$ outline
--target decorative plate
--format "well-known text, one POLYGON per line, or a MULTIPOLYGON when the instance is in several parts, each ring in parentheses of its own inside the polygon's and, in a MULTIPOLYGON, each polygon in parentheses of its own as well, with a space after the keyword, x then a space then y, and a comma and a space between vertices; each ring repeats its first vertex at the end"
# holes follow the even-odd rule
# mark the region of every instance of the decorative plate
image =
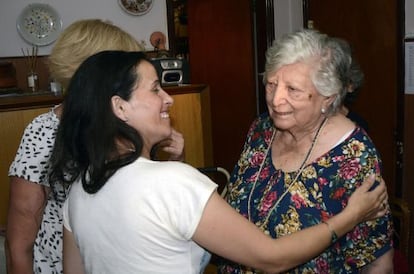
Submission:
POLYGON ((62 21, 57 11, 48 4, 34 3, 35 4, 30 4, 23 9, 17 20, 17 29, 22 38, 28 42, 34 45, 40 46, 44 46, 50 44, 56 40, 62 28, 62 21))
POLYGON ((118 0, 118 2, 123 10, 128 13, 132 15, 141 15, 145 14, 149 12, 153 5, 153 0, 118 0))

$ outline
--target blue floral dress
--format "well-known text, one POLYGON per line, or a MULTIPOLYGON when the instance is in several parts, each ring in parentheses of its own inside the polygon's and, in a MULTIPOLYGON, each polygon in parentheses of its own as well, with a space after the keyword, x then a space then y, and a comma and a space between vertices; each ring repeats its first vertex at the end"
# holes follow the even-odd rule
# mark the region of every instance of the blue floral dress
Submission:
MULTIPOLYGON (((368 174, 373 172, 381 174, 381 161, 373 143, 364 131, 358 127, 345 139, 325 154, 316 159, 313 163, 307 165, 299 175, 294 172, 284 172, 275 168, 272 163, 271 154, 271 149, 268 150, 274 130, 273 123, 268 114, 264 114, 254 121, 250 129, 240 158, 234 170, 228 187, 229 191, 227 198, 230 205, 248 219, 250 210, 250 219, 267 234, 274 238, 280 237, 320 223, 338 213, 347 205, 348 198, 368 174)), ((391 216, 390 212, 382 218, 360 224, 314 259, 285 273, 358 273, 359 269, 373 261, 392 248, 392 238, 393 230, 391 216)), ((221 258, 219 264, 219 273, 261 273, 221 258)))

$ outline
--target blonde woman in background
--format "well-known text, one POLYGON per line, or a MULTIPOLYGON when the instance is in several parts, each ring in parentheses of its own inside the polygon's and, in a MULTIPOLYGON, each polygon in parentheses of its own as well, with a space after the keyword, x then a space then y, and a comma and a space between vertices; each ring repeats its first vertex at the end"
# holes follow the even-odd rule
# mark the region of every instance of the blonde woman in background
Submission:
MULTIPOLYGON (((56 200, 51 193, 48 178, 50 156, 54 145, 56 132, 59 124, 62 111, 62 104, 52 108, 49 112, 36 117, 26 128, 14 160, 9 168, 10 186, 10 197, 8 213, 6 237, 6 253, 8 273, 62 273, 62 203, 56 200)), ((65 89, 78 66, 89 56, 104 50, 143 51, 142 47, 132 36, 113 24, 97 19, 88 19, 75 22, 65 29, 55 43, 49 58, 49 68, 51 77, 62 84, 65 89)), ((182 135, 174 131, 163 148, 170 153, 172 159, 181 159, 184 143, 182 135)), ((66 196, 65 190, 61 189, 60 195, 66 196)))

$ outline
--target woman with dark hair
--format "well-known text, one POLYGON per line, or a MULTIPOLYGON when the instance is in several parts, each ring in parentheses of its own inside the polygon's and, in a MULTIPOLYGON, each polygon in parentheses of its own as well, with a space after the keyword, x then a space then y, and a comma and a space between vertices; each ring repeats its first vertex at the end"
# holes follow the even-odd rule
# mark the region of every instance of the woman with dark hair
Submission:
MULTIPOLYGON (((48 111, 34 118, 27 126, 22 136, 20 144, 14 159, 10 166, 8 174, 10 178, 10 189, 7 222, 6 239, 5 243, 8 273, 62 273, 62 209, 63 203, 53 198, 48 177, 50 166, 50 158, 53 147, 62 109, 62 104, 55 106, 48 111)), ((103 50, 114 50, 137 51, 143 49, 135 38, 117 26, 99 19, 83 19, 72 23, 62 32, 53 47, 48 60, 48 66, 51 77, 61 84, 65 91, 69 81, 80 64, 88 57, 103 50)), ((184 142, 181 133, 172 135, 175 141, 172 145, 166 144, 173 157, 181 158, 184 142)))
MULTIPOLYGON (((372 192, 373 177, 356 190, 343 212, 328 219, 324 223, 275 241, 265 235, 254 225, 241 216, 224 201, 216 191, 217 185, 194 168, 184 163, 175 161, 154 161, 149 158, 152 146, 169 136, 172 130, 168 112, 174 101, 161 87, 154 67, 141 52, 104 51, 87 59, 76 72, 70 83, 52 157, 51 182, 60 182, 71 187, 64 205, 64 273, 200 273, 206 253, 205 249, 238 262, 269 272, 278 272, 292 267, 313 257, 331 244, 334 237, 343 235, 361 221, 382 216, 385 212, 382 205, 388 199, 383 181, 372 192)), ((53 189, 59 189, 62 185, 55 183, 53 189)))

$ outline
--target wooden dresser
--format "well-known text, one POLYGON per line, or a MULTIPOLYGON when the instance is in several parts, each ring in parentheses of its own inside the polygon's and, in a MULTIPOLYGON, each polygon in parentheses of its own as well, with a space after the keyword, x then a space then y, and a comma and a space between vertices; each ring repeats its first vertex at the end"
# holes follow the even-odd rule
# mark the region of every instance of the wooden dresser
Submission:
MULTIPOLYGON (((174 98, 174 104, 170 112, 173 127, 183 134, 185 141, 185 161, 195 167, 203 167, 213 165, 210 108, 210 98, 208 85, 184 85, 182 86, 174 86, 163 88, 174 98)), ((25 128, 30 121, 39 114, 47 112, 53 106, 62 102, 62 97, 58 96, 42 94, 44 95, 32 95, 9 97, 0 97, 0 138, 1 142, 0 147, 0 227, 6 224, 7 211, 9 196, 9 187, 8 170, 18 148, 22 134, 25 128)))

